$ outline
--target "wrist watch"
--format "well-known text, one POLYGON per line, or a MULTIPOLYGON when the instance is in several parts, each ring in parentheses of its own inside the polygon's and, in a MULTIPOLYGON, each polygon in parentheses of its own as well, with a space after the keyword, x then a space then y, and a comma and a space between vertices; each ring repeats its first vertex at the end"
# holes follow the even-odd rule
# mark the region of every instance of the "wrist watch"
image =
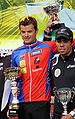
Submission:
POLYGON ((75 112, 73 111, 72 111, 68 114, 72 114, 70 115, 75 119, 75 112))
POLYGON ((46 32, 44 29, 44 34, 48 35, 46 36, 51 36, 51 32, 46 32))

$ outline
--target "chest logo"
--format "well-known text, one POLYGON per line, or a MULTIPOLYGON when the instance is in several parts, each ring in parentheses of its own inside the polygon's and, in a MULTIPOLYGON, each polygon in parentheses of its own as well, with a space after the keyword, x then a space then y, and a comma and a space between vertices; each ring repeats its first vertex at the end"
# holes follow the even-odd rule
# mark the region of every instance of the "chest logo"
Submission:
POLYGON ((20 61, 20 67, 25 67, 26 65, 25 60, 26 59, 20 61))
POLYGON ((59 77, 61 73, 61 70, 60 69, 56 69, 54 73, 55 77, 59 77))
POLYGON ((68 65, 67 68, 75 68, 75 65, 68 65))
POLYGON ((39 57, 36 57, 34 61, 34 64, 39 64, 40 62, 40 61, 39 57))
POLYGON ((31 56, 36 55, 42 53, 42 50, 35 50, 37 51, 32 51, 31 54, 31 56))

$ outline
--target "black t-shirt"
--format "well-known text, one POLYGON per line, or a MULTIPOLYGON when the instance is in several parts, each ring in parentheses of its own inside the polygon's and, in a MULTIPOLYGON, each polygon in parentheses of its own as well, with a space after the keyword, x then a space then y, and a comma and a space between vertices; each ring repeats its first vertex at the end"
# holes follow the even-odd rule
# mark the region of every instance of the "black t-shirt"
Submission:
MULTIPOLYGON (((71 55, 67 57, 66 56, 64 60, 63 61, 60 55, 58 54, 55 55, 52 60, 51 63, 50 75, 51 77, 49 78, 53 79, 55 87, 58 89, 61 88, 70 88, 75 87, 75 52, 73 51, 71 55)), ((58 103, 57 99, 55 97, 54 112, 54 118, 52 119, 60 119, 60 117, 63 111, 63 108, 61 103, 58 103)), ((74 109, 75 107, 75 97, 72 104, 70 101, 67 106, 68 113, 74 109)))
POLYGON ((11 61, 11 56, 7 56, 3 57, 0 56, 0 109, 1 111, 1 106, 2 98, 4 87, 5 78, 4 75, 3 70, 7 68, 8 67, 10 67, 11 61))
POLYGON ((59 54, 56 54, 52 60, 51 63, 51 73, 50 71, 51 80, 52 78, 54 82, 57 89, 61 88, 66 87, 70 88, 75 87, 75 54, 73 51, 72 54, 70 56, 66 57, 65 58, 63 61, 59 54))

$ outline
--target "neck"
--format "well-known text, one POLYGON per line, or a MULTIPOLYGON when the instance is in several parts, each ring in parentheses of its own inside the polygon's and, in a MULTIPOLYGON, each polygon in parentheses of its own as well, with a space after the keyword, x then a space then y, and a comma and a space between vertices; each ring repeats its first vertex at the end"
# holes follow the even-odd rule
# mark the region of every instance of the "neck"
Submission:
POLYGON ((23 42, 25 46, 26 45, 31 45, 36 43, 38 41, 36 40, 32 41, 34 42, 28 43, 23 42))

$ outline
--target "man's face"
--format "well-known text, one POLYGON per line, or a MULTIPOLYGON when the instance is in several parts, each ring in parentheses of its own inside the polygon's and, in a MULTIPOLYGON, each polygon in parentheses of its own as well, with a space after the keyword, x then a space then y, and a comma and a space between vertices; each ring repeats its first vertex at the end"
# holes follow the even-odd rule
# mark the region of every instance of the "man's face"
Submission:
POLYGON ((33 24, 29 24, 31 25, 27 25, 25 26, 21 25, 20 28, 22 38, 26 44, 29 44, 35 41, 36 39, 36 35, 38 32, 38 30, 35 31, 33 24))
POLYGON ((72 47, 73 43, 71 43, 71 41, 64 38, 58 38, 60 39, 56 39, 56 44, 58 51, 61 55, 62 57, 69 56, 70 55, 72 51, 72 47))

